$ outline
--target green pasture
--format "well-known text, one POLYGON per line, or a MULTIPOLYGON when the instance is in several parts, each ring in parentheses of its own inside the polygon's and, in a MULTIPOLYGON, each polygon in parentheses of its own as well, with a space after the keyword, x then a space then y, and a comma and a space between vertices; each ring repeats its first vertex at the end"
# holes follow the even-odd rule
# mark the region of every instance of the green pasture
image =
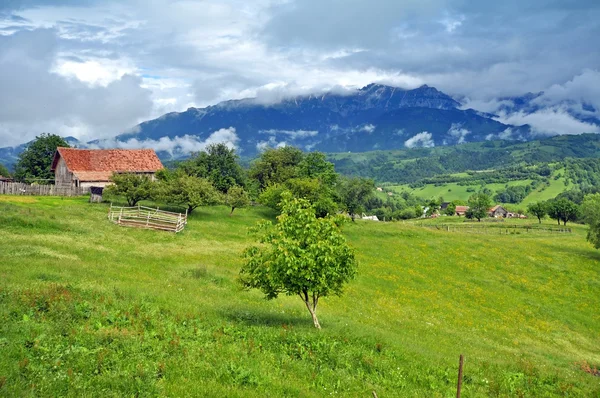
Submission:
MULTIPOLYGON (((422 187, 415 188, 411 188, 409 184, 398 185, 394 185, 386 187, 388 189, 399 193, 403 191, 407 191, 415 195, 426 199, 443 197, 445 201, 460 200, 466 200, 475 192, 479 191, 482 185, 458 185, 458 183, 447 183, 441 185, 431 184, 427 184, 422 187), (466 191, 469 189, 473 190, 470 192, 466 191)), ((507 186, 514 186, 527 185, 531 183, 531 180, 517 180, 506 183, 497 183, 484 185, 489 189, 495 192, 503 189, 507 186)))
POLYGON ((359 260, 359 274, 342 297, 322 298, 318 312, 323 330, 315 330, 301 300, 292 296, 266 302, 258 291, 243 291, 236 281, 243 249, 253 242, 246 230, 258 220, 275 217, 270 210, 259 207, 236 210, 230 218, 226 207, 197 208, 184 231, 179 234, 127 228, 108 223, 106 204, 88 204, 85 198, 0 196, 0 396, 71 397, 92 396, 321 397, 325 396, 368 397, 375 391, 379 397, 454 397, 459 353, 466 356, 462 396, 600 397, 600 379, 583 370, 600 365, 600 253, 585 241, 585 226, 575 226, 572 235, 478 235, 445 232, 401 222, 391 223, 360 221, 344 225, 344 231, 359 260))

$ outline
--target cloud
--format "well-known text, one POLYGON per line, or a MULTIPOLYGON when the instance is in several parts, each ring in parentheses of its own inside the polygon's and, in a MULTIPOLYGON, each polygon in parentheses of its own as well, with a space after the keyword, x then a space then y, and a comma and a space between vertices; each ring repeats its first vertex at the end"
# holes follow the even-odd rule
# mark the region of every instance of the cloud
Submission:
POLYGON ((430 148, 436 146, 432 138, 432 134, 425 131, 420 133, 419 133, 405 141, 405 146, 408 148, 421 147, 430 148))
POLYGON ((131 149, 150 148, 156 151, 165 151, 172 155, 183 155, 204 150, 211 144, 223 143, 231 149, 237 149, 239 141, 235 128, 231 127, 218 130, 209 135, 204 141, 195 136, 185 135, 181 137, 177 136, 173 138, 163 137, 157 140, 139 140, 134 138, 124 141, 113 139, 102 140, 94 144, 88 146, 92 148, 116 148, 131 149))
POLYGON ((284 147, 288 145, 286 141, 277 141, 275 137, 271 136, 268 140, 264 141, 261 141, 256 144, 256 149, 260 152, 264 151, 269 148, 279 148, 284 147))
MULTIPOLYGON (((537 0, 500 2, 433 0, 330 1, 314 0, 205 0, 201 2, 160 0, 61 0, 11 0, 0 2, 0 139, 3 144, 23 142, 42 132, 54 132, 86 139, 112 137, 140 121, 169 112, 211 105, 223 100, 257 97, 256 102, 267 105, 301 95, 321 95, 329 90, 343 91, 377 81, 409 89, 427 83, 452 95, 468 98, 467 105, 484 112, 493 112, 495 98, 545 91, 538 105, 552 107, 567 101, 570 114, 590 115, 590 104, 598 117, 600 52, 595 48, 600 32, 600 1, 586 0, 574 2, 537 0)), ((557 117, 552 113, 535 116, 557 117)))
POLYGON ((462 128, 460 124, 452 124, 450 128, 447 133, 450 139, 449 142, 451 144, 455 143, 457 144, 461 144, 465 142, 466 140, 466 136, 470 134, 472 132, 467 129, 463 128, 462 128))
POLYGON ((261 134, 280 135, 286 135, 292 140, 317 136, 319 132, 314 130, 306 131, 308 130, 283 130, 271 129, 269 130, 261 130, 260 132, 261 134))
POLYGON ((0 36, 0 96, 0 141, 6 145, 17 144, 31 139, 42 132, 51 132, 66 136, 71 135, 77 138, 90 139, 116 135, 123 129, 136 123, 149 115, 152 105, 149 91, 141 87, 142 82, 139 77, 126 74, 104 85, 91 86, 77 79, 69 78, 53 72, 54 60, 59 48, 59 43, 54 30, 21 31, 9 36, 0 36))
POLYGON ((375 131, 376 127, 375 125, 371 124, 366 124, 362 126, 355 129, 355 131, 364 132, 370 134, 375 131))
POLYGON ((496 119, 503 123, 517 125, 529 124, 534 134, 546 136, 569 134, 596 133, 600 133, 600 126, 594 124, 581 121, 575 118, 564 108, 547 108, 532 113, 518 112, 506 115, 501 115, 496 119))

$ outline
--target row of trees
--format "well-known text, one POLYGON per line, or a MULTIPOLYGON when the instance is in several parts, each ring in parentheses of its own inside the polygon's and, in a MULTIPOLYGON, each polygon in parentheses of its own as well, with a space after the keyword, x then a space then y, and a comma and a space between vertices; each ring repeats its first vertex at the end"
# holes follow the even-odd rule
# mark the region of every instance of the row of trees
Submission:
POLYGON ((306 154, 296 148, 288 147, 267 150, 245 170, 241 167, 235 151, 224 144, 212 144, 204 151, 196 154, 184 161, 178 163, 174 169, 165 169, 158 172, 154 181, 147 177, 130 174, 115 174, 112 178, 113 184, 105 190, 105 194, 124 197, 131 207, 142 200, 149 199, 184 206, 190 214, 197 207, 224 203, 231 207, 231 213, 237 208, 246 206, 251 201, 255 201, 280 211, 284 193, 289 192, 293 197, 305 199, 313 206, 318 217, 322 217, 342 211, 347 211, 352 217, 363 210, 374 193, 374 184, 372 180, 361 178, 343 178, 335 172, 333 164, 327 161, 324 154, 316 152, 306 154))

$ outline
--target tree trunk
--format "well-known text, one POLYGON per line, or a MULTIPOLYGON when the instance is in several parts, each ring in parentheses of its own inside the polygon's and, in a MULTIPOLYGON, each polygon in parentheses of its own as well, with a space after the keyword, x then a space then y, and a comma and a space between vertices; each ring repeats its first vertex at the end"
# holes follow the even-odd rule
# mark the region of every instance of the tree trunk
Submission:
POLYGON ((232 206, 231 211, 229 215, 230 216, 233 214, 235 207, 233 207, 232 206))
POLYGON ((300 296, 305 303, 305 304, 311 315, 315 328, 320 329, 321 329, 316 313, 316 310, 318 302, 318 296, 316 296, 313 292, 312 299, 312 304, 307 291, 304 291, 300 296))
POLYGON ((355 214, 353 213, 351 213, 351 218, 352 222, 355 222, 355 214))
POLYGON ((194 207, 190 206, 188 206, 187 214, 189 214, 187 215, 191 214, 194 209, 194 207))
POLYGON ((541 224, 541 218, 539 217, 538 216, 539 224, 541 224))

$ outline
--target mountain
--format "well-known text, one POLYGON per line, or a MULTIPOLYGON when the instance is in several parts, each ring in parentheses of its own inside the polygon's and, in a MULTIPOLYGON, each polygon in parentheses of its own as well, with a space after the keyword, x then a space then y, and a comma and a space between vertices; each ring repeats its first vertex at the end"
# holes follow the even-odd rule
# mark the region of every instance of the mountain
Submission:
POLYGON ((291 98, 275 104, 264 104, 255 99, 248 99, 228 101, 204 108, 192 108, 180 113, 174 112, 140 124, 133 129, 134 133, 119 135, 116 140, 125 142, 133 139, 152 146, 152 141, 172 139, 173 148, 169 152, 174 158, 185 152, 184 145, 192 139, 201 142, 229 141, 236 145, 243 156, 255 156, 262 148, 286 145, 293 145, 308 150, 318 150, 330 152, 349 151, 357 152, 378 149, 397 149, 407 147, 427 147, 453 144, 497 138, 508 138, 524 140, 529 138, 529 126, 510 126, 492 119, 492 115, 487 115, 471 110, 461 110, 459 102, 435 88, 426 85, 410 90, 376 84, 371 84, 349 94, 328 93, 320 96, 311 95, 291 98))

